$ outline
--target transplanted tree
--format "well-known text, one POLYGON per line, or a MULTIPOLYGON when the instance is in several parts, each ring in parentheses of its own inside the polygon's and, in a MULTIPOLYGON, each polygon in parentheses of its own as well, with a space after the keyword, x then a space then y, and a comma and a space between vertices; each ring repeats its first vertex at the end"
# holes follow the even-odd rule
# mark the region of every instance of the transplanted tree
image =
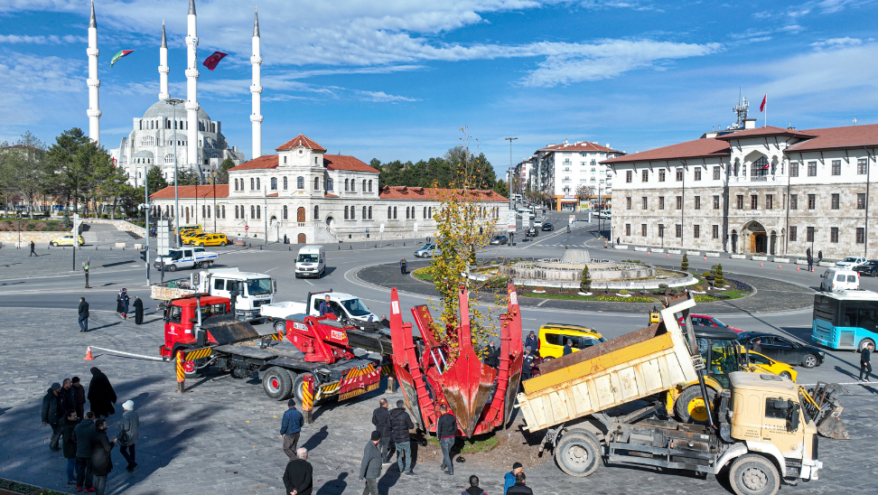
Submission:
POLYGON ((583 269, 581 273, 580 282, 580 291, 584 293, 590 292, 591 285, 592 281, 587 263, 583 269))
POLYGON ((721 264, 718 264, 714 278, 714 285, 717 287, 724 287, 726 284, 724 277, 722 266, 721 264))

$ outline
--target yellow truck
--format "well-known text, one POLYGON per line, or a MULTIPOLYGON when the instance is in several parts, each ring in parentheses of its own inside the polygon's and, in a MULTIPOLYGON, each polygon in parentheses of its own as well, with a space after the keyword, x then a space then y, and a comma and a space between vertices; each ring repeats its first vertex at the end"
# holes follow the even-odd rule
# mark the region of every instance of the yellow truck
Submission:
POLYGON ((809 404, 800 403, 800 390, 788 379, 771 374, 734 371, 728 375, 729 387, 722 390, 705 426, 666 419, 666 407, 659 399, 641 408, 637 401, 657 398, 681 383, 698 382, 704 399, 708 395, 704 382, 706 364, 699 352, 691 322, 683 330, 678 323, 678 313, 688 322, 688 312, 695 304, 689 293, 669 301, 662 313, 662 322, 541 365, 541 375, 523 382, 524 391, 517 398, 527 431, 548 430, 539 449, 551 448, 559 469, 578 478, 592 474, 606 457, 607 464, 621 464, 693 471, 703 474, 727 474, 733 491, 739 495, 775 495, 782 482, 794 484, 799 480, 817 480, 822 464, 817 458, 817 426, 806 414, 809 404))

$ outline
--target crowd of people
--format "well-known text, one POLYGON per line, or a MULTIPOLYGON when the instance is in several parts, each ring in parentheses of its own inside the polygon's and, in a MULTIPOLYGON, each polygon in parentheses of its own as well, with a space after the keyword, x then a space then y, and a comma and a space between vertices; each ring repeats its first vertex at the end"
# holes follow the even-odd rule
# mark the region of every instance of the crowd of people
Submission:
POLYGON ((90 370, 92 375, 87 391, 79 377, 66 378, 60 383, 52 383, 42 401, 41 416, 42 424, 51 426, 52 431, 48 445, 51 451, 62 451, 66 464, 67 484, 76 486, 76 492, 91 492, 102 495, 106 492, 107 477, 113 469, 111 452, 118 443, 121 453, 128 463, 127 468, 131 472, 137 465, 135 458, 135 446, 139 433, 139 417, 130 399, 122 405, 124 411, 118 423, 118 432, 111 441, 107 432, 109 427, 107 419, 115 414, 116 394, 107 376, 96 366, 90 370), (85 411, 87 403, 90 411, 85 411))

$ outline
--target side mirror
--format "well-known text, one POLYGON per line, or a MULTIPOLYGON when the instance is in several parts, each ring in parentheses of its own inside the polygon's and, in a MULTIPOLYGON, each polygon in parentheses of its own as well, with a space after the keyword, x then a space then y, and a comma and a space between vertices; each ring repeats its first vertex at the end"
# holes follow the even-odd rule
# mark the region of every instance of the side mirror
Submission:
POLYGON ((276 279, 272 279, 272 282, 273 292, 277 293, 277 281, 276 279))
POLYGON ((796 432, 799 428, 800 420, 800 416, 799 412, 800 408, 799 404, 790 402, 790 414, 787 431, 792 432, 796 432))

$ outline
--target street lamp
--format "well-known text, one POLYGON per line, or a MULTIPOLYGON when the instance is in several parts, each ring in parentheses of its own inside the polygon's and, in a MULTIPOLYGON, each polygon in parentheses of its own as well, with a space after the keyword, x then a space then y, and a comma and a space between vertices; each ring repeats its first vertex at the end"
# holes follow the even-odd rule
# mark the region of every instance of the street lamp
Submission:
POLYGON ((216 204, 216 181, 217 173, 215 167, 212 172, 213 182, 212 180, 213 190, 213 200, 214 206, 213 204, 214 209, 213 213, 214 223, 214 233, 218 232, 217 231, 216 224, 216 219, 218 212, 216 204))
MULTIPOLYGON (((177 143, 177 134, 175 131, 174 136, 174 181, 175 203, 175 216, 174 220, 175 230, 175 239, 176 247, 180 249, 181 245, 179 222, 178 177, 177 143)), ((175 98, 171 98, 166 100, 173 108, 173 114, 175 130, 176 131, 177 122, 176 117, 176 106, 180 104, 185 104, 186 100, 175 98)))

